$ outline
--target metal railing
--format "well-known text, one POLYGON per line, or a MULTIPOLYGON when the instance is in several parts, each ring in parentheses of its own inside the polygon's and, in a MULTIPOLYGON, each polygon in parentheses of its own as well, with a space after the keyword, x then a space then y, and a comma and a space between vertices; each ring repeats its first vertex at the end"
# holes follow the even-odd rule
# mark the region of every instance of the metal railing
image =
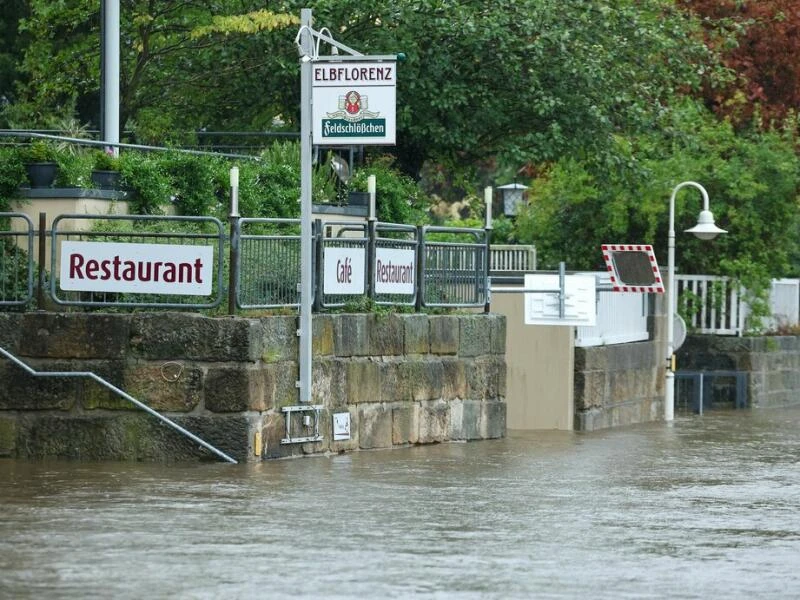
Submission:
POLYGON ((299 307, 300 301, 299 285, 301 276, 300 257, 300 219, 275 219, 241 218, 236 221, 234 237, 238 237, 238 256, 234 267, 236 271, 236 305, 243 309, 262 308, 299 307))
POLYGON ((421 296, 423 305, 433 307, 453 306, 458 307, 477 307, 484 306, 488 298, 488 269, 486 231, 479 229, 425 226, 422 233, 422 283, 421 296))
POLYGON ((170 419, 143 403, 94 373, 85 371, 39 371, 35 370, 0 346, 0 354, 32 376, 38 378, 58 377, 63 378, 87 378, 92 380, 133 404, 144 411, 160 420, 180 433, 230 463, 237 464, 235 459, 193 434, 170 419))
MULTIPOLYGON (((27 216, 16 213, 0 213, 0 241, 4 250, 0 258, 0 306, 34 304, 44 310, 47 299, 60 306, 131 308, 212 309, 220 307, 227 293, 229 314, 241 309, 298 307, 300 290, 300 224, 298 219, 232 219, 229 236, 220 220, 208 217, 67 214, 56 216, 48 230, 46 214, 40 212, 37 230, 27 216)), ((367 298, 378 304, 423 307, 486 307, 488 297, 487 240, 485 229, 425 227, 376 222, 324 221, 318 218, 313 224, 312 289, 315 309, 337 308, 367 298), (355 283, 354 287, 342 286, 345 277, 355 283)))
POLYGON ((91 215, 66 214, 54 218, 50 235, 50 296, 55 303, 61 305, 172 308, 215 308, 221 304, 224 296, 223 265, 225 254, 225 234, 222 223, 214 217, 91 215), (204 266, 208 276, 212 278, 207 294, 197 293, 172 294, 168 289, 177 285, 186 272, 190 275, 197 270, 192 264, 184 262, 171 263, 165 260, 151 262, 139 259, 143 245, 167 245, 171 247, 163 252, 168 255, 186 247, 200 247, 207 250, 212 264, 204 266), (93 243, 99 251, 98 243, 104 246, 103 253, 112 252, 104 258, 72 259, 83 256, 74 251, 65 262, 64 251, 68 242, 93 243), (65 291, 65 275, 75 275, 93 282, 91 291, 65 291), (101 222, 121 224, 103 231, 96 228, 101 222), (123 255, 110 255, 122 251, 123 255), (146 290, 146 282, 152 286, 146 290))
POLYGON ((19 213, 0 213, 0 306, 24 306, 32 301, 34 288, 33 286, 35 265, 33 259, 34 228, 33 224, 27 215, 19 213), (5 219, 9 223, 6 228, 2 223, 5 219))

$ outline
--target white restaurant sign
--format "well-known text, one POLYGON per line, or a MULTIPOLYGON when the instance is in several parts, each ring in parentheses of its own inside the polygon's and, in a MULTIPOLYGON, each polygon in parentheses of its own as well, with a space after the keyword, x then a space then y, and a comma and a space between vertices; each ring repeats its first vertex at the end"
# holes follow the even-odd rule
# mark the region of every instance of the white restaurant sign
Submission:
POLYGON ((212 294, 213 270, 213 246, 205 246, 125 243, 110 243, 65 241, 61 246, 60 287, 66 291, 85 291, 187 295, 205 296, 212 294))
POLYGON ((405 249, 378 248, 376 252, 375 270, 374 277, 376 294, 392 294, 413 295, 415 291, 415 277, 416 255, 414 250, 405 249))
POLYGON ((339 248, 331 247, 324 250, 323 264, 324 274, 323 286, 325 294, 338 295, 363 294, 365 290, 365 250, 361 248, 339 248))
POLYGON ((353 60, 338 60, 334 62, 319 61, 314 63, 312 69, 313 143, 319 145, 392 145, 396 143, 396 61, 386 59, 381 61, 353 60))

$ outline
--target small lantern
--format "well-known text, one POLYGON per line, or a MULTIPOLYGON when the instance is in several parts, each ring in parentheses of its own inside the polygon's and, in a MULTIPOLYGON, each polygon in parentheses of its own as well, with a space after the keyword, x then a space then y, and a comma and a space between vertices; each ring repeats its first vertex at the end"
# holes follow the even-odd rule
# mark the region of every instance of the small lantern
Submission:
POLYGON ((525 191, 529 187, 524 185, 515 182, 515 183, 503 185, 496 188, 500 191, 503 202, 503 214, 508 217, 513 217, 517 215, 521 204, 525 201, 525 191))

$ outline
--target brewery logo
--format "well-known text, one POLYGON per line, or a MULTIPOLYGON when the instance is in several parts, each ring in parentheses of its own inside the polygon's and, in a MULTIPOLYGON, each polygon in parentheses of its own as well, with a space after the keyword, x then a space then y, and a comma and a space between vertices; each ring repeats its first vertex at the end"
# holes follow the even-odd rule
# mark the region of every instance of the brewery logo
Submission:
POLYGON ((380 112, 372 112, 368 110, 368 97, 352 89, 344 95, 338 97, 337 111, 326 113, 327 118, 322 120, 322 134, 324 138, 337 137, 381 137, 386 135, 386 118, 379 118, 380 112))

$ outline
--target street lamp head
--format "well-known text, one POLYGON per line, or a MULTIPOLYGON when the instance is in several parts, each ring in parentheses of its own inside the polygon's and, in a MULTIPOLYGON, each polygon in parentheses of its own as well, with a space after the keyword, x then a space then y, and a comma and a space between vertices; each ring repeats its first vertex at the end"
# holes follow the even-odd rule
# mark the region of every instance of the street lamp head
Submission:
POLYGON ((702 210, 699 215, 697 225, 684 231, 688 233, 692 233, 701 240, 713 240, 718 234, 727 233, 727 231, 720 228, 715 225, 714 218, 710 210, 702 210))

